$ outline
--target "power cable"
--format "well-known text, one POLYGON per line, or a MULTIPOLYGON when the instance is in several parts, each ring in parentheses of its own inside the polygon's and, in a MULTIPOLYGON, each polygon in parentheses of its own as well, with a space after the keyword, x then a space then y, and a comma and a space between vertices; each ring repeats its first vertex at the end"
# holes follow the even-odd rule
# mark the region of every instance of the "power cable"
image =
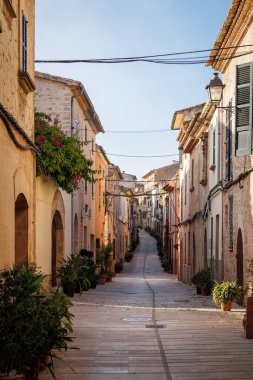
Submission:
POLYGON ((219 61, 228 60, 246 55, 251 54, 253 51, 245 52, 238 53, 237 55, 232 55, 228 57, 211 58, 206 56, 183 57, 180 61, 175 58, 166 58, 162 59, 161 57, 177 56, 182 55, 191 54, 195 54, 203 52, 220 51, 231 49, 235 49, 247 47, 252 47, 253 44, 248 44, 246 45, 238 45, 220 48, 207 49, 199 50, 178 52, 153 55, 117 58, 88 59, 61 60, 35 60, 35 63, 99 63, 108 64, 121 63, 144 62, 162 64, 175 64, 179 65, 184 64, 201 64, 206 63, 210 61, 214 63, 219 61))
MULTIPOLYGON (((106 133, 131 133, 129 134, 136 133, 153 133, 170 132, 174 132, 173 130, 167 129, 161 129, 155 130, 149 129, 151 130, 107 130, 103 132, 106 133)), ((81 128, 77 130, 77 132, 82 131, 92 131, 94 130, 90 129, 81 128)))
POLYGON ((165 155, 132 155, 118 154, 105 152, 106 154, 107 155, 123 157, 136 158, 154 158, 169 157, 176 156, 180 155, 178 153, 165 155))

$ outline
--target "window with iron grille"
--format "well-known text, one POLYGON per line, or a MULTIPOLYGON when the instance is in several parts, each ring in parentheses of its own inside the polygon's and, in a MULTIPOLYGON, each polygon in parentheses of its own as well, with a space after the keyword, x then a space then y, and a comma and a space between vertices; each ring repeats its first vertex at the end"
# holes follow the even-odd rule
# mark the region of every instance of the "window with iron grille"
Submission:
POLYGON ((231 100, 228 105, 228 109, 226 112, 226 180, 228 181, 232 180, 233 175, 232 172, 232 114, 231 110, 232 104, 232 100, 231 100))
POLYGON ((22 12, 22 54, 21 71, 23 72, 27 72, 27 21, 23 11, 22 12))
POLYGON ((241 156, 250 155, 252 147, 252 101, 252 62, 247 64, 237 66, 236 85, 236 118, 235 135, 236 139, 235 143, 236 149, 236 155, 241 156))

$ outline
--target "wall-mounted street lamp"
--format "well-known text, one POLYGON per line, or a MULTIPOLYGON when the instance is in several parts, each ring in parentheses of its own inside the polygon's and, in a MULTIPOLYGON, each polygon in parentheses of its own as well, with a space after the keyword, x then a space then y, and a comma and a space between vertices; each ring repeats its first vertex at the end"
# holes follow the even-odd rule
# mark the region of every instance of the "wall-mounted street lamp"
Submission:
POLYGON ((206 87, 206 88, 208 91, 209 99, 212 104, 217 105, 221 102, 223 94, 223 90, 225 86, 220 78, 218 73, 216 72, 215 72, 210 82, 206 87))
POLYGON ((235 106, 231 106, 223 107, 219 106, 223 96, 223 90, 225 86, 222 81, 217 72, 215 72, 212 79, 211 79, 209 84, 206 87, 207 91, 208 89, 208 94, 210 102, 217 108, 224 109, 228 111, 233 112, 236 108, 235 106))

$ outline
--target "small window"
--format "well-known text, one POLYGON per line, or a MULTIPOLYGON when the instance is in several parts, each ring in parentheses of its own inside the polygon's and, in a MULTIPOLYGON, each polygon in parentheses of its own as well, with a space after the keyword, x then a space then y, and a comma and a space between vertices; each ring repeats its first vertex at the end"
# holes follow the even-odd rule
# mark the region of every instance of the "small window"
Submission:
POLYGON ((215 130, 214 128, 213 135, 213 144, 212 159, 212 164, 215 165, 216 163, 216 135, 215 130))
POLYGON ((79 129, 79 121, 77 118, 75 121, 75 132, 78 133, 79 129))
POLYGON ((87 136, 87 127, 85 127, 85 141, 86 143, 88 139, 87 136))

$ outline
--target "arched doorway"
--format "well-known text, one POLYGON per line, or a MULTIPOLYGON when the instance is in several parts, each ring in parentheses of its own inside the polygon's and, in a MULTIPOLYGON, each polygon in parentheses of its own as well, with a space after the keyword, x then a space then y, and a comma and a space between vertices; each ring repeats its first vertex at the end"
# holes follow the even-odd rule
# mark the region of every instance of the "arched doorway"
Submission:
POLYGON ((57 269, 59 262, 63 257, 64 237, 64 233, 62 219, 60 212, 57 210, 54 215, 52 222, 52 245, 51 264, 52 282, 52 286, 56 286, 57 285, 55 277, 57 269))
POLYGON ((204 267, 206 268, 208 266, 207 253, 207 232, 205 227, 204 238, 204 267))
POLYGON ((22 193, 18 195, 15 204, 15 264, 23 264, 28 265, 28 205, 25 197, 22 193))
POLYGON ((78 251, 78 219, 77 214, 75 214, 74 223, 74 253, 77 253, 78 251))
POLYGON ((193 276, 196 272, 196 246, 195 233, 193 233, 193 259, 192 263, 193 269, 193 274, 192 272, 193 276))
POLYGON ((243 286, 243 242, 241 229, 238 230, 237 241, 237 281, 240 286, 243 286))

